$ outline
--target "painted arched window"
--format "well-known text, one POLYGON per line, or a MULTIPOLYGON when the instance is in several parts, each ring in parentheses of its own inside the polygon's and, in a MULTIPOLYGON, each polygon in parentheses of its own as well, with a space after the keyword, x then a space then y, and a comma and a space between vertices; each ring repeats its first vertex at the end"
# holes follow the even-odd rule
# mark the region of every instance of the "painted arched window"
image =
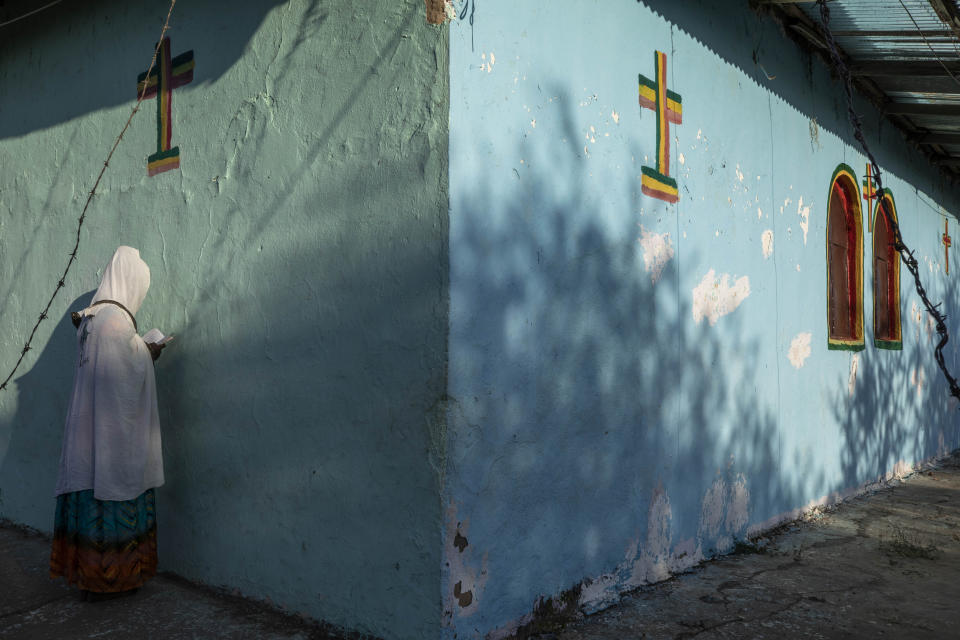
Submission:
POLYGON ((864 346, 862 290, 862 223, 859 192, 855 175, 848 165, 840 165, 835 172, 830 187, 827 216, 828 310, 828 345, 830 349, 862 350, 864 346))
MULTIPOLYGON (((873 240, 874 341, 877 348, 894 349, 902 349, 900 313, 899 271, 900 264, 899 255, 894 248, 894 235, 892 226, 884 215, 878 201, 874 213, 873 240)), ((897 221, 896 209, 892 193, 885 188, 883 195, 889 214, 897 221)))

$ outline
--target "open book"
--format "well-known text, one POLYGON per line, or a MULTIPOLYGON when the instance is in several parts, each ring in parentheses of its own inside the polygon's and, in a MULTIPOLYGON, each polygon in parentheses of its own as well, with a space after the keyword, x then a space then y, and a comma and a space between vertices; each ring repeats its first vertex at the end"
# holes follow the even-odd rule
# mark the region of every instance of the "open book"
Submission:
POLYGON ((153 328, 143 336, 144 342, 148 344, 153 343, 160 345, 166 344, 168 342, 173 339, 174 335, 164 336, 159 329, 153 328))

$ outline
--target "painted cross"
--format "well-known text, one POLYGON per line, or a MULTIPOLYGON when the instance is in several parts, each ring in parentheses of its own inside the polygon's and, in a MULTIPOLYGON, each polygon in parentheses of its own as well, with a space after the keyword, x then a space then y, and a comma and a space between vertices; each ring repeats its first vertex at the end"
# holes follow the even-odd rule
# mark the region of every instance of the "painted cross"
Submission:
POLYGON ((639 74, 639 105, 652 110, 656 113, 657 132, 656 157, 656 168, 642 166, 641 189, 644 194, 669 202, 676 202, 678 198, 677 181, 669 176, 670 152, 669 123, 682 124, 682 104, 680 95, 667 89, 667 71, 666 54, 655 50, 655 60, 656 80, 651 80, 639 74))
POLYGON ((945 219, 945 231, 942 237, 942 239, 945 249, 945 260, 946 274, 949 274, 949 249, 952 244, 952 239, 948 233, 948 220, 945 219))
POLYGON ((153 176, 179 167, 179 147, 170 147, 172 132, 171 106, 173 89, 180 87, 192 81, 195 63, 192 50, 181 54, 171 60, 169 38, 164 38, 161 42, 156 65, 147 79, 147 72, 140 73, 137 80, 137 92, 138 98, 145 87, 144 99, 157 96, 157 152, 148 156, 148 176, 153 176))
POLYGON ((872 172, 872 164, 868 162, 866 165, 866 176, 862 182, 863 186, 863 197, 867 202, 868 231, 872 233, 873 218, 872 214, 873 210, 872 201, 877 198, 876 190, 872 172))

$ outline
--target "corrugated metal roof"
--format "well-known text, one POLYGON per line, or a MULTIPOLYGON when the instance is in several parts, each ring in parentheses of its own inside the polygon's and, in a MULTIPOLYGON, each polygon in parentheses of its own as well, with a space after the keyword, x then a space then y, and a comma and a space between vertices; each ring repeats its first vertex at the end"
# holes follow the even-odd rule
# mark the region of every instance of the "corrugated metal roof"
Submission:
MULTIPOLYGON (((944 166, 960 172, 960 143, 953 137, 960 133, 960 0, 831 0, 828 5, 830 12, 830 30, 859 84, 881 104, 893 121, 944 166)), ((802 36, 815 48, 825 51, 819 4, 806 0, 757 0, 773 8, 774 12, 786 26, 802 36)))
MULTIPOLYGON (((958 45, 955 34, 943 23, 927 0, 890 0, 836 0, 830 3, 830 25, 835 34, 836 41, 850 57, 858 58, 931 59, 933 55, 928 44, 940 54, 952 56, 958 55, 958 45), (921 35, 921 31, 926 37, 926 43, 921 35)), ((818 25, 820 20, 819 6, 814 3, 805 3, 799 7, 818 25)))

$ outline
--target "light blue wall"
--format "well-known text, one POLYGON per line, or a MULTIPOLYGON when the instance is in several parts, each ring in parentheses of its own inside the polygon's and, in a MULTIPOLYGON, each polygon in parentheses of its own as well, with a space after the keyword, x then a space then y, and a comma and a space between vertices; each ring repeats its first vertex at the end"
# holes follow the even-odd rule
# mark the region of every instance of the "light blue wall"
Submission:
MULTIPOLYGON (((550 0, 521 2, 490 0, 466 5, 466 17, 451 26, 449 455, 445 481, 444 606, 447 637, 503 636, 525 621, 539 599, 563 593, 588 611, 614 599, 619 591, 654 580, 718 552, 818 500, 832 498, 958 445, 957 421, 934 363, 925 320, 912 318, 918 300, 903 270, 903 351, 883 351, 873 347, 870 243, 864 218, 866 349, 858 354, 827 350, 825 224, 830 177, 839 163, 848 163, 862 180, 865 157, 853 146, 840 89, 822 63, 805 55, 774 25, 739 3, 550 0), (655 77, 654 50, 668 53, 669 88, 683 96, 683 124, 671 127, 671 172, 680 185, 676 206, 640 194, 640 166, 654 164, 655 114, 638 106, 637 75, 655 77), (749 282, 749 291, 726 315, 696 321, 698 286, 710 296, 749 282), (674 251, 657 281, 646 266, 658 234, 674 251), (810 335, 810 355, 794 366, 789 357, 794 340, 810 335), (764 256, 763 233, 773 235, 772 254, 764 256)), ((905 240, 918 253, 927 290, 955 310, 958 291, 943 270, 941 205, 954 216, 960 202, 935 171, 865 104, 861 104, 869 137, 895 196, 905 240)), ((955 338, 947 348, 947 361, 958 370, 955 338)))
MULTIPOLYGON (((152 270, 152 287, 139 314, 140 326, 178 334, 156 366, 167 482, 158 492, 160 568, 385 638, 428 638, 440 620, 439 480, 435 460, 441 458, 447 327, 447 164, 448 46, 446 29, 426 24, 422 0, 358 3, 327 0, 264 2, 180 2, 174 9, 170 30, 173 52, 195 51, 195 79, 173 93, 173 143, 181 148, 181 169, 147 178, 146 159, 156 149, 156 103, 145 102, 112 161, 83 228, 80 256, 10 391, 0 393, 0 516, 50 532, 53 524, 53 493, 75 346, 66 314, 87 302, 103 266, 119 243, 137 246, 152 270)), ((137 74, 146 69, 169 4, 108 2, 60 4, 0 32, 0 333, 0 367, 11 367, 73 246, 76 219, 103 159, 133 106, 137 74)))
MULTIPOLYGON (((588 611, 613 600, 620 590, 664 577, 809 504, 958 446, 957 424, 934 365, 925 320, 911 317, 917 298, 903 279, 903 352, 873 348, 869 261, 865 263, 866 350, 858 354, 826 350, 825 208, 830 176, 841 161, 863 174, 864 158, 852 145, 839 90, 822 64, 803 55, 770 23, 742 8, 726 11, 717 3, 547 0, 456 2, 465 17, 446 28, 425 25, 422 3, 411 0, 363 8, 344 2, 243 3, 226 13, 212 2, 177 6, 171 34, 174 53, 194 49, 197 78, 174 93, 174 141, 183 153, 181 170, 147 179, 144 165, 155 144, 154 105, 145 105, 111 165, 84 229, 82 254, 12 391, 0 394, 0 515, 48 531, 52 524, 52 493, 74 346, 66 314, 86 301, 110 252, 121 242, 139 246, 154 275, 140 322, 179 334, 158 368, 168 483, 159 493, 162 568, 387 638, 434 638, 442 615, 445 636, 503 635, 522 623, 539 598, 561 594, 588 611), (640 194, 640 165, 653 165, 655 115, 637 105, 637 73, 652 77, 655 49, 668 53, 669 86, 683 97, 683 124, 671 127, 672 173, 682 198, 673 206, 640 194), (749 295, 714 322, 695 319, 696 289, 710 293, 749 282, 749 295), (673 249, 658 278, 647 266, 658 239, 673 249), (792 341, 809 332, 811 352, 798 369, 789 358, 792 341), (763 256, 763 232, 773 234, 773 253, 763 256)), ((0 286, 0 362, 14 359, 69 249, 76 216, 111 140, 128 114, 135 80, 166 12, 107 2, 88 7, 68 5, 0 34, 0 286)), ((939 205, 955 215, 960 200, 890 126, 861 104, 909 245, 918 250, 928 291, 955 309, 958 292, 943 272, 939 205)), ((947 361, 958 367, 954 340, 947 361)))

